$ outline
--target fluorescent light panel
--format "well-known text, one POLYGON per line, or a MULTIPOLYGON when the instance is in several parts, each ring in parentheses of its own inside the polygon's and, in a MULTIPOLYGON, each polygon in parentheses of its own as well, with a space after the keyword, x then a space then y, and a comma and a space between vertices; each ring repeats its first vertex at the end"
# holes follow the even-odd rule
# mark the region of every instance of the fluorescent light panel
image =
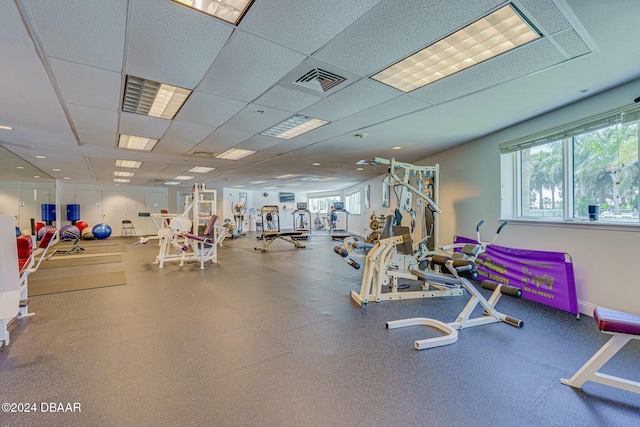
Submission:
POLYGON ((190 180, 194 178, 194 176, 187 176, 179 175, 181 176, 177 176, 174 178, 175 180, 184 181, 190 180))
POLYGON ((134 168, 138 168, 141 166, 142 162, 126 160, 116 160, 116 167, 134 168))
POLYGON ((118 147, 119 148, 138 150, 151 151, 155 146, 158 142, 158 139, 149 138, 137 136, 132 136, 123 134, 119 134, 118 147))
POLYGON ((163 183, 165 184, 163 185, 179 185, 180 183, 181 182, 172 181, 168 181, 163 183))
POLYGON ((235 25, 238 23, 249 7, 253 0, 173 0, 176 2, 205 13, 209 15, 230 23, 235 25))
POLYGON ((134 172, 116 171, 114 171, 114 176, 121 177, 132 177, 136 174, 134 172))
POLYGON ((191 90, 178 87, 133 76, 127 76, 122 111, 140 114, 167 119, 173 119, 191 93, 191 90))
POLYGON ((117 183, 129 183, 130 181, 130 179, 120 178, 114 178, 113 181, 117 183))
POLYGON ((294 115, 294 116, 261 133, 262 135, 271 136, 284 139, 290 139, 305 133, 329 123, 330 122, 302 115, 294 115))
POLYGON ((405 92, 409 92, 482 62, 541 37, 518 12, 512 5, 509 4, 501 8, 431 45, 372 76, 376 80, 405 92))
POLYGON ((205 167, 197 166, 190 169, 189 172, 198 173, 206 173, 210 172, 216 168, 210 167, 205 167))
POLYGON ((223 159, 238 160, 245 157, 255 153, 256 151, 240 149, 230 149, 216 156, 216 158, 223 159))
POLYGON ((275 178, 280 179, 284 179, 296 177, 299 175, 293 174, 286 174, 284 175, 278 176, 275 178))

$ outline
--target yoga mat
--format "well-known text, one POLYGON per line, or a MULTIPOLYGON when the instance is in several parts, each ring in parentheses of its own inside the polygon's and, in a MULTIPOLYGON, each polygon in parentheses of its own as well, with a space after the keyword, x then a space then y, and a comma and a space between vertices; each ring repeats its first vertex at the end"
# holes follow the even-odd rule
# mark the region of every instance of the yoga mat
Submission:
POLYGON ((29 279, 28 284, 29 297, 40 295, 44 295, 58 293, 123 285, 126 285, 126 279, 124 271, 85 275, 68 276, 55 278, 29 279))
POLYGON ((43 261, 38 269, 43 269, 67 267, 86 265, 114 263, 120 262, 122 261, 120 252, 115 253, 89 254, 85 255, 81 254, 56 254, 51 259, 43 261))

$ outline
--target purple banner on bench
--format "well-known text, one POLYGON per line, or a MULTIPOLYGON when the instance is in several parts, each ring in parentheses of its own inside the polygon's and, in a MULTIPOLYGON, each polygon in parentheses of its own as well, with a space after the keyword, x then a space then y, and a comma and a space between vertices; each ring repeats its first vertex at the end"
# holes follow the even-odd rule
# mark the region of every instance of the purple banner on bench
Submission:
MULTIPOLYGON (((520 288, 525 298, 567 311, 574 314, 578 314, 578 306, 573 266, 565 253, 527 250, 510 248, 494 245, 489 245, 484 253, 477 258, 476 262, 479 273, 478 280, 491 280, 520 288)), ((475 240, 455 235, 454 243, 477 243, 475 240)))

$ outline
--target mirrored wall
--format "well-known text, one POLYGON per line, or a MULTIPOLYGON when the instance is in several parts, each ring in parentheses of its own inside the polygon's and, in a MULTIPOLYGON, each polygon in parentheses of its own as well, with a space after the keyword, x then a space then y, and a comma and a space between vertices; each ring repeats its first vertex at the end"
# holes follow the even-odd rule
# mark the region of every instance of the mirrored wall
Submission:
POLYGON ((56 204, 56 181, 51 176, 30 164, 0 145, 0 214, 8 214, 16 217, 16 226, 20 228, 23 234, 31 234, 31 218, 37 222, 42 220, 42 204, 56 204))

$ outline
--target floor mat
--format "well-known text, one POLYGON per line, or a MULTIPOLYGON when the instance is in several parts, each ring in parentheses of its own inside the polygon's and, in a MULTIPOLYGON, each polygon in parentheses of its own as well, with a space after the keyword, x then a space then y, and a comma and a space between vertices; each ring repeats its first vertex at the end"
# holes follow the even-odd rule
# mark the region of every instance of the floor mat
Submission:
POLYGON ((51 259, 43 261, 39 268, 42 269, 66 267, 71 267, 85 265, 115 263, 123 261, 119 252, 110 252, 112 253, 92 254, 60 254, 54 255, 51 259))
POLYGON ((126 277, 124 271, 86 275, 68 276, 56 278, 29 279, 28 283, 29 297, 50 294, 114 286, 126 285, 126 277))

